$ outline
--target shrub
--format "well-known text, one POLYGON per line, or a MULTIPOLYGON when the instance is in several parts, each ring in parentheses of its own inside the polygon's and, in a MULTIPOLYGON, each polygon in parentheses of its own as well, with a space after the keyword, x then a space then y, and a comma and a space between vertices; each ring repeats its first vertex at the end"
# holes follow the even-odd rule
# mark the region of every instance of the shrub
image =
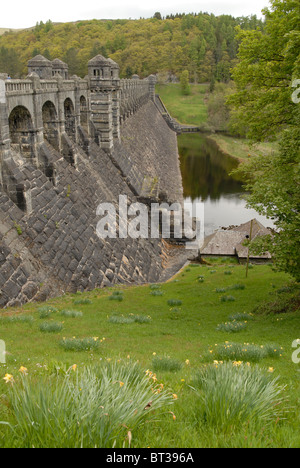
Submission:
POLYGON ((63 327, 64 326, 60 323, 56 322, 44 322, 40 324, 39 328, 41 332, 50 333, 56 333, 61 331, 63 327))
POLYGON ((235 333, 243 330, 247 327, 246 322, 243 322, 234 321, 230 322, 227 322, 220 324, 217 326, 217 330, 220 331, 232 333, 235 333))
POLYGON ((89 299, 79 299, 74 301, 74 305, 87 305, 92 304, 92 301, 89 299))
POLYGON ((75 338, 64 338, 64 339, 60 341, 60 346, 66 350, 67 351, 86 351, 95 350, 99 348, 99 339, 96 337, 77 338, 73 337, 75 338))
POLYGON ((168 305, 173 307, 174 306, 178 306, 182 305, 182 301, 181 300, 171 299, 167 301, 168 305))
POLYGON ((112 295, 110 297, 109 295, 109 300, 115 300, 120 302, 123 301, 124 297, 123 296, 123 292, 121 291, 114 291, 112 295))
POLYGON ((62 310, 60 313, 61 316, 75 318, 82 317, 83 315, 84 314, 80 311, 72 310, 62 310))
POLYGON ((158 290, 154 290, 150 292, 150 295, 155 296, 160 296, 164 295, 163 291, 158 290))
POLYGON ((10 426, 16 446, 24 448, 32 447, 39 448, 106 448, 131 447, 131 441, 138 427, 151 420, 154 414, 156 418, 162 409, 174 403, 172 395, 166 391, 159 385, 155 386, 152 380, 136 365, 131 363, 125 364, 121 363, 85 367, 82 371, 78 370, 74 371, 70 370, 62 375, 44 376, 38 380, 29 376, 22 377, 22 381, 18 382, 9 389, 10 404, 14 419, 14 426, 10 426))
POLYGON ((222 302, 234 302, 236 300, 234 296, 229 295, 225 295, 221 297, 220 300, 222 302))
POLYGON ((163 356, 159 356, 155 355, 152 360, 152 366, 155 371, 177 372, 182 369, 182 363, 179 361, 175 359, 165 355, 163 356))
POLYGON ((148 323, 151 321, 151 317, 142 315, 137 315, 131 314, 128 316, 120 315, 116 315, 110 316, 108 320, 110 323, 121 324, 143 323, 148 323))
POLYGON ((48 306, 43 306, 38 308, 39 317, 42 319, 50 317, 52 314, 58 312, 58 309, 54 308, 56 307, 48 306))
POLYGON ((241 343, 226 342, 225 344, 218 345, 216 349, 216 358, 220 360, 242 361, 247 362, 258 362, 265 357, 264 350, 260 346, 252 344, 246 343, 243 344, 241 343))
POLYGON ((33 323, 34 319, 34 317, 30 315, 14 315, 10 316, 0 317, 1 322, 18 323, 29 323, 29 324, 33 323))
POLYGON ((217 362, 197 372, 193 380, 193 386, 198 396, 201 403, 201 408, 200 413, 204 422, 218 430, 225 431, 248 421, 260 422, 264 424, 270 423, 282 415, 282 411, 281 406, 284 401, 282 395, 284 387, 278 385, 278 379, 266 374, 258 366, 252 367, 250 365, 236 362, 221 363, 217 362))

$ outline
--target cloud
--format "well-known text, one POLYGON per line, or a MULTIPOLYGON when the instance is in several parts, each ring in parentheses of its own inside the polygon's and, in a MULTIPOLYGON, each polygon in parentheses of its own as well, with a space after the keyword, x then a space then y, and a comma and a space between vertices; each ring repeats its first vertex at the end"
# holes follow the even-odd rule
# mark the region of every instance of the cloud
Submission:
POLYGON ((50 19, 55 22, 64 22, 80 20, 97 19, 103 19, 130 18, 134 19, 142 17, 148 18, 154 15, 155 11, 160 11, 164 16, 167 14, 184 13, 205 11, 216 15, 227 14, 234 16, 247 16, 251 14, 255 14, 261 18, 261 9, 269 4, 269 0, 251 0, 251 2, 242 2, 239 0, 212 0, 208 3, 203 1, 192 1, 182 2, 170 0, 154 0, 149 3, 141 3, 140 0, 132 0, 128 3, 120 0, 110 0, 110 2, 100 4, 99 0, 88 0, 81 2, 54 0, 50 2, 42 2, 39 0, 15 0, 10 8, 8 3, 2 11, 0 20, 2 28, 23 28, 30 27, 41 21, 45 22, 50 19))

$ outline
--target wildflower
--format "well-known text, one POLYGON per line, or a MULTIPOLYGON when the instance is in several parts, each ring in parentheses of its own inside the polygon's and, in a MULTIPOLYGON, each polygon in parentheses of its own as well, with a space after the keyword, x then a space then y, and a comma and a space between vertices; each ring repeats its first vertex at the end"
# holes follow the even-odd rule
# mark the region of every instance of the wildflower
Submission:
POLYGON ((156 356, 156 352, 153 352, 153 356, 156 356))
POLYGON ((269 367, 268 370, 269 373, 273 373, 274 372, 274 368, 273 367, 269 367))
POLYGON ((98 341, 99 337, 95 337, 93 338, 95 342, 98 341))
POLYGON ((19 372, 23 374, 23 375, 27 375, 27 370, 29 370, 25 367, 21 366, 19 370, 19 372))
POLYGON ((119 382, 121 389, 124 385, 124 382, 119 381, 121 382, 119 382))
POLYGON ((185 382, 185 379, 181 379, 181 382, 185 382))
POLYGON ((179 397, 175 394, 172 394, 174 400, 177 400, 178 398, 179 397))
POLYGON ((14 381, 14 379, 12 375, 10 374, 6 374, 4 378, 2 379, 5 380, 6 384, 9 383, 11 383, 11 385, 14 381))
POLYGON ((71 369, 75 372, 77 368, 77 366, 75 363, 72 367, 71 365, 71 369))
POLYGON ((190 365, 190 362, 188 358, 185 362, 186 365, 190 365))

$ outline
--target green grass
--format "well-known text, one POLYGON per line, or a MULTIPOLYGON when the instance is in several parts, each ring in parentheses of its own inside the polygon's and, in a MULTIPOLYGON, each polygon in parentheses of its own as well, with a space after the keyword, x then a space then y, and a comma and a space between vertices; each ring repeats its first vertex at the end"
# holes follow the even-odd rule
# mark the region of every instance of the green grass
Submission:
MULTIPOLYGON (((299 427, 300 419, 299 395, 300 385, 300 367, 292 361, 292 342, 299 338, 300 322, 299 309, 276 309, 276 315, 270 311, 278 299, 285 305, 288 296, 296 293, 288 285, 291 279, 283 273, 275 273, 269 265, 257 265, 249 271, 249 278, 245 279, 245 266, 234 265, 231 275, 225 275, 229 264, 216 261, 213 266, 214 274, 210 274, 211 266, 197 265, 187 268, 173 280, 159 286, 164 296, 152 296, 149 285, 112 288, 82 294, 84 313, 75 318, 60 315, 61 311, 73 310, 73 305, 78 295, 68 295, 50 300, 45 304, 28 304, 22 307, 4 310, 0 324, 0 339, 6 341, 6 364, 0 364, 0 421, 16 422, 16 416, 11 408, 9 390, 11 384, 3 380, 5 374, 12 374, 18 386, 21 365, 26 367, 30 379, 38 384, 52 375, 55 369, 68 369, 75 364, 80 374, 99 365, 106 366, 113 362, 134 363, 138 361, 141 368, 156 373, 154 385, 159 385, 175 397, 171 408, 162 409, 154 420, 144 425, 131 428, 131 447, 300 447, 299 427), (280 387, 285 387, 282 396, 290 401, 283 406, 290 409, 283 420, 271 419, 266 426, 262 420, 235 421, 234 425, 212 425, 205 420, 202 390, 196 389, 200 393, 196 398, 193 382, 194 375, 220 360, 235 360, 241 357, 253 367, 257 364, 261 372, 275 379, 280 387), (39 307, 53 307, 59 311, 49 318, 54 321, 59 317, 63 323, 63 329, 54 333, 41 333, 39 307), (216 326, 229 321, 229 317, 245 317, 252 313, 245 329, 236 334, 218 331, 216 326), (218 293, 216 289, 229 291, 233 286, 244 284, 246 289, 234 288, 235 302, 221 302, 222 292, 218 293), (138 317, 143 319, 124 324, 108 320, 112 317, 138 317), (114 291, 122 291, 123 302, 108 300, 114 291), (234 354, 230 355, 230 349, 222 350, 226 342, 235 343, 234 354), (32 317, 29 321, 8 319, 8 317, 32 317), (174 307, 167 302, 182 301, 181 307, 174 307), (178 364, 178 371, 172 371, 173 362, 178 364), (206 278, 202 284, 198 282, 199 276, 206 278), (243 346, 250 343, 248 350, 243 346)), ((8 426, 0 424, 0 447, 15 445, 8 426)))
POLYGON ((204 100, 208 85, 203 84, 195 85, 191 85, 191 95, 185 96, 181 94, 180 84, 170 84, 166 85, 157 85, 156 91, 160 96, 171 116, 183 124, 189 124, 199 126, 207 121, 207 112, 205 102, 204 100))

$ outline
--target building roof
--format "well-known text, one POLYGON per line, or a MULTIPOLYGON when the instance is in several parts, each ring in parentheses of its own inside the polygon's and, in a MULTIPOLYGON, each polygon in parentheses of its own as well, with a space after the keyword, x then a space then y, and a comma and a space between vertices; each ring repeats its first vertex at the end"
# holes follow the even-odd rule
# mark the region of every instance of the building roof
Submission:
POLYGON ((35 66, 37 65, 42 66, 46 66, 51 67, 52 65, 51 61, 46 58, 45 57, 41 55, 37 55, 28 61, 28 66, 35 66))
MULTIPOLYGON (((245 241, 250 238, 251 225, 251 221, 243 224, 226 230, 218 231, 206 238, 200 251, 201 255, 208 255, 231 256, 236 255, 240 258, 247 258, 248 254, 248 247, 243 245, 245 241)), ((266 228, 257 220, 253 218, 252 223, 252 240, 259 236, 270 235, 270 231, 266 228)), ((251 259, 252 258, 271 259, 271 255, 268 251, 263 254, 255 256, 256 255, 250 254, 251 259)))
POLYGON ((107 65, 111 66, 111 63, 106 58, 99 54, 93 58, 88 62, 88 66, 104 66, 102 65, 109 66, 107 65))
POLYGON ((64 62, 61 60, 57 58, 52 61, 53 68, 55 68, 68 69, 68 65, 64 62))

